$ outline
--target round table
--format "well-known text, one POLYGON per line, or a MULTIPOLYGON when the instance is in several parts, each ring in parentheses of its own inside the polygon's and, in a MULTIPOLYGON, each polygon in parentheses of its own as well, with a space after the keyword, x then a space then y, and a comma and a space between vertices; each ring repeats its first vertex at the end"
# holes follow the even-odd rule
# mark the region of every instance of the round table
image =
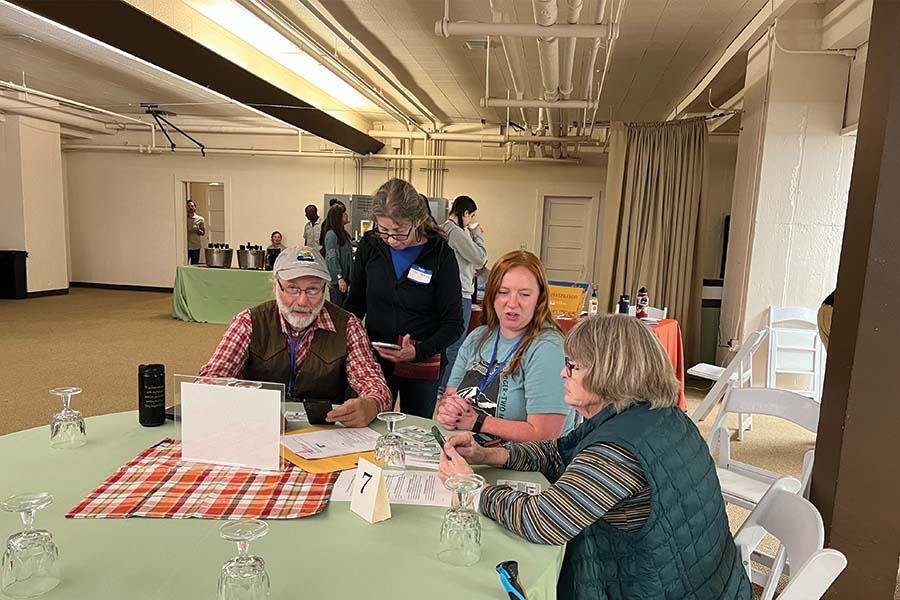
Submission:
MULTIPOLYGON (((214 599, 217 579, 223 563, 237 554, 235 545, 219 538, 218 528, 224 521, 197 519, 65 519, 63 515, 119 467, 164 437, 180 438, 180 427, 170 422, 154 429, 139 426, 135 411, 87 418, 88 444, 75 450, 51 450, 48 426, 0 436, 0 498, 27 491, 49 491, 55 502, 37 514, 36 525, 52 532, 60 551, 63 582, 42 599, 214 599)), ((349 510, 349 502, 332 502, 320 515, 296 520, 269 520, 269 535, 251 544, 251 553, 264 557, 271 580, 271 598, 326 599, 380 598, 405 599, 496 600, 506 598, 494 566, 504 560, 518 560, 521 579, 530 600, 556 599, 556 585, 565 547, 529 544, 482 516, 482 559, 474 566, 465 568, 446 565, 435 557, 444 508, 393 505, 391 519, 371 526, 349 510)), ((483 468, 478 471, 490 481, 502 478, 541 482, 546 490, 547 481, 539 474, 483 468)), ((0 535, 3 539, 22 529, 18 515, 0 512, 0 535)), ((410 416, 403 424, 430 427, 431 421, 410 416)), ((383 430, 383 424, 377 421, 372 428, 383 430)))

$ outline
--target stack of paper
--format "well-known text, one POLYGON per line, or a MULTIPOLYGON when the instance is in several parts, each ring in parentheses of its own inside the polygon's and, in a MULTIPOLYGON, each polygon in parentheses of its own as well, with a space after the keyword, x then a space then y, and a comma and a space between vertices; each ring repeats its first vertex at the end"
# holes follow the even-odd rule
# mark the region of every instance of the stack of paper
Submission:
POLYGON ((415 426, 408 426, 395 430, 395 433, 404 439, 404 449, 407 466, 438 470, 440 459, 440 449, 431 432, 423 428, 415 426))

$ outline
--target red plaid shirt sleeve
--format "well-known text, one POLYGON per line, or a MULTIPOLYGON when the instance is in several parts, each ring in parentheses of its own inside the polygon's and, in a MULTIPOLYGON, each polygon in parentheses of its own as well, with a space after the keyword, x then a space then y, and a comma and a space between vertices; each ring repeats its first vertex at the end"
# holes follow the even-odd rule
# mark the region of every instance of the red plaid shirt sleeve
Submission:
POLYGON ((348 382, 352 388, 358 392, 360 397, 367 398, 375 400, 380 411, 390 411, 393 404, 391 393, 387 385, 381 368, 374 356, 368 336, 362 324, 358 318, 351 314, 347 325, 347 347, 348 353, 346 367, 348 382))
POLYGON ((249 310, 245 310, 236 315, 228 327, 210 359, 200 370, 199 375, 213 377, 241 377, 248 354, 252 330, 252 323, 249 310))

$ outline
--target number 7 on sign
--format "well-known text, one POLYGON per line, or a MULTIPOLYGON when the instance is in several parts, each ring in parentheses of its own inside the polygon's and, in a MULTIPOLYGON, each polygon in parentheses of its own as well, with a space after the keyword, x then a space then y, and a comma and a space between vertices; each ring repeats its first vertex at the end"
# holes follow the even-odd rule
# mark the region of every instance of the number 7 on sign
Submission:
POLYGON ((382 468, 360 457, 355 476, 350 506, 351 511, 357 514, 370 523, 376 523, 391 517, 390 506, 382 468))

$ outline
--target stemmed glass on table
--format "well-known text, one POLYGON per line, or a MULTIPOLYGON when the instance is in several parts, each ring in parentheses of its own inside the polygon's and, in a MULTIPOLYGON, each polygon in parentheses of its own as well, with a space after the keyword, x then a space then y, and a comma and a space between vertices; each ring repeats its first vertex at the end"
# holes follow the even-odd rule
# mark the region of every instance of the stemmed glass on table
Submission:
POLYGON ((86 435, 85 422, 80 412, 70 408, 71 397, 82 392, 79 387, 61 387, 52 389, 50 393, 61 397, 63 405, 63 410, 53 415, 50 428, 50 441, 51 447, 59 449, 71 449, 80 447, 86 443, 86 435))
POLYGON ((382 436, 377 440, 374 452, 375 464, 381 467, 385 476, 393 476, 401 474, 405 471, 405 453, 403 445, 403 439, 398 435, 394 433, 396 423, 405 419, 406 415, 399 412, 381 412, 376 417, 387 424, 388 433, 382 436))
POLYGON ((476 473, 450 475, 444 483, 445 487, 455 494, 452 507, 445 514, 442 524, 438 558, 445 562, 457 566, 469 566, 478 562, 481 556, 480 541, 481 530, 478 514, 474 507, 475 497, 485 484, 485 479, 476 473))
POLYGON ((48 492, 28 493, 11 496, 0 502, 0 510, 20 513, 25 530, 8 537, 0 568, 0 591, 7 596, 14 598, 29 598, 41 595, 55 588, 60 583, 60 573, 58 559, 58 550, 49 531, 34 528, 35 513, 51 503, 54 499, 48 492))
POLYGON ((249 519, 226 523, 220 527, 220 535, 223 539, 238 543, 238 556, 228 561, 223 565, 218 584, 217 600, 264 600, 269 598, 270 582, 263 558, 249 555, 249 543, 266 535, 269 526, 263 521, 254 519, 249 519))

